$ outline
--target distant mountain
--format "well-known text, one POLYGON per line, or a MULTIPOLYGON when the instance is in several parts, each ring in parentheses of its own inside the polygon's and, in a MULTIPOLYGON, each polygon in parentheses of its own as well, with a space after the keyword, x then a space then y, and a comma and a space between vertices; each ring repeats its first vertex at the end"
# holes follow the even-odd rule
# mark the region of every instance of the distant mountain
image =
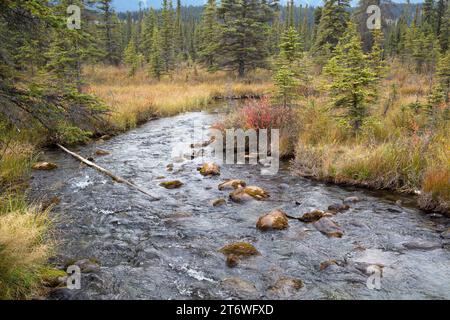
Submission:
MULTIPOLYGON (((147 7, 160 8, 161 6, 162 0, 113 0, 113 4, 116 11, 117 12, 135 11, 139 10, 139 3, 141 3, 142 8, 149 8, 147 7)), ((308 4, 310 6, 319 6, 323 4, 323 0, 294 0, 296 7, 300 4, 304 5, 308 4)), ((203 6, 208 0, 181 0, 182 6, 190 6, 188 5, 197 6, 203 6)), ((411 0, 410 3, 419 3, 424 2, 421 0, 411 0)), ((358 2, 358 0, 352 0, 352 6, 355 6, 358 2)), ((397 0, 396 3, 406 3, 406 0, 397 0)), ((281 0, 281 3, 286 3, 286 0, 281 0)), ((172 1, 175 6, 176 0, 172 0, 172 1)))

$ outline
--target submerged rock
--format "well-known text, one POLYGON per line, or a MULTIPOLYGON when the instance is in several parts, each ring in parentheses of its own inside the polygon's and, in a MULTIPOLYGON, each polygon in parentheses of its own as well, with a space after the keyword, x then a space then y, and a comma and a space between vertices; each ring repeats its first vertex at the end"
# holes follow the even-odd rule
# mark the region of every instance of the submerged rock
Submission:
POLYGON ((335 237, 340 238, 342 237, 344 233, 342 229, 334 222, 331 219, 324 217, 314 223, 315 228, 322 233, 329 237, 335 237))
POLYGON ((285 213, 280 210, 276 210, 259 218, 256 225, 257 228, 263 231, 274 230, 282 230, 288 228, 289 226, 288 220, 285 213))
POLYGON ((425 251, 438 249, 442 248, 442 244, 434 242, 432 242, 424 240, 414 240, 416 241, 412 241, 404 243, 403 242, 403 246, 407 249, 414 250, 423 250, 425 251))
POLYGON ((250 293, 254 293, 258 292, 254 284, 248 281, 242 279, 240 278, 234 277, 232 278, 227 278, 221 281, 221 286, 228 290, 231 290, 237 292, 250 293))
POLYGON ((230 180, 228 180, 220 184, 219 183, 218 189, 222 191, 223 190, 227 190, 227 189, 231 190, 235 190, 241 187, 246 187, 246 182, 242 180, 234 179, 230 180))
POLYGON ((100 267, 98 263, 90 259, 83 259, 75 262, 74 265, 80 267, 81 272, 84 273, 95 273, 99 271, 100 269, 100 267))
POLYGON ((174 167, 174 165, 175 164, 171 163, 166 166, 166 170, 169 172, 173 171, 174 167))
POLYGON ((329 259, 331 260, 324 261, 320 263, 319 268, 320 271, 323 271, 332 266, 340 266, 343 264, 333 259, 329 259))
POLYGON ((179 188, 184 185, 183 184, 182 182, 178 180, 173 180, 175 181, 168 181, 160 183, 160 187, 161 186, 167 189, 174 189, 179 188))
POLYGON ((107 150, 97 149, 95 152, 96 155, 99 156, 103 156, 110 155, 110 152, 106 151, 107 150))
POLYGON ((240 188, 231 193, 230 196, 231 200, 238 203, 254 199, 257 200, 263 200, 270 197, 268 193, 268 192, 261 188, 254 186, 248 186, 250 187, 240 188))
POLYGON ((445 239, 450 239, 450 228, 445 231, 441 233, 441 237, 445 239))
POLYGON ((199 171, 201 175, 206 176, 220 175, 220 168, 217 164, 213 163, 207 163, 197 170, 199 171))
POLYGON ((244 242, 237 242, 225 246, 218 251, 226 255, 233 255, 241 257, 256 256, 261 254, 259 252, 252 244, 244 242))
POLYGON ((212 205, 215 207, 221 206, 225 204, 226 204, 226 200, 224 199, 217 199, 213 201, 212 205))
POLYGON ((310 223, 315 222, 321 219, 325 214, 326 213, 320 210, 314 210, 314 211, 306 213, 300 218, 298 219, 301 221, 306 223, 310 223))
POLYGON ((328 207, 328 210, 334 213, 343 212, 351 208, 350 207, 348 204, 342 204, 336 203, 338 204, 333 204, 328 207))
POLYGON ((294 294, 303 288, 304 284, 303 283, 300 279, 291 278, 287 277, 282 277, 277 280, 275 284, 268 289, 270 293, 279 295, 288 296, 294 294))
POLYGON ((190 146, 192 149, 197 148, 203 148, 208 146, 214 142, 215 141, 215 137, 212 137, 210 140, 198 143, 191 144, 190 146))
POLYGON ((57 164, 50 162, 37 162, 39 163, 35 163, 32 167, 32 169, 37 170, 52 170, 58 168, 57 164))
POLYGON ((237 266, 239 262, 239 257, 235 255, 231 254, 227 256, 226 263, 229 268, 233 268, 237 266))
POLYGON ((348 197, 344 199, 343 203, 345 204, 349 204, 356 203, 360 201, 360 198, 356 196, 350 196, 352 197, 348 197))

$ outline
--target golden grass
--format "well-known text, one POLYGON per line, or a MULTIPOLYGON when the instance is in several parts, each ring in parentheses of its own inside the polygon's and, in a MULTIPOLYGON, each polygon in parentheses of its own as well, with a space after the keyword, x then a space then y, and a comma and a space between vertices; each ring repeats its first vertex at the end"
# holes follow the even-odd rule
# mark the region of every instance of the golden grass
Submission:
POLYGON ((41 271, 46 264, 52 250, 52 246, 46 241, 45 236, 48 231, 50 224, 50 220, 48 216, 48 211, 41 212, 38 207, 29 207, 25 209, 19 209, 6 213, 0 214, 0 299, 27 299, 37 292, 41 285, 41 271))
POLYGON ((380 85, 380 98, 369 107, 370 114, 358 135, 354 136, 344 123, 336 120, 336 112, 327 107, 329 97, 325 95, 310 97, 298 112, 299 137, 296 152, 296 164, 300 173, 311 177, 342 183, 360 185, 376 188, 384 188, 407 192, 422 190, 422 197, 432 197, 435 203, 431 205, 429 201, 424 201, 428 209, 438 209, 447 213, 450 207, 450 178, 450 122, 442 118, 436 128, 429 130, 430 118, 425 110, 415 110, 408 107, 412 103, 425 103, 430 92, 430 79, 426 76, 411 73, 395 63, 391 65, 391 73, 380 85), (391 96, 394 83, 397 91, 397 97, 392 102, 384 116, 386 104, 391 96))
POLYGON ((158 82, 148 77, 144 70, 140 70, 134 77, 128 77, 127 68, 92 66, 85 69, 85 73, 88 80, 86 91, 99 97, 110 107, 112 112, 108 119, 113 124, 121 129, 131 128, 153 116, 170 116, 183 112, 205 108, 214 98, 237 96, 250 96, 261 95, 270 91, 272 86, 270 82, 265 80, 269 77, 262 71, 256 72, 244 80, 237 79, 229 73, 223 72, 210 73, 194 67, 187 67, 179 70, 170 78, 166 77, 158 82))

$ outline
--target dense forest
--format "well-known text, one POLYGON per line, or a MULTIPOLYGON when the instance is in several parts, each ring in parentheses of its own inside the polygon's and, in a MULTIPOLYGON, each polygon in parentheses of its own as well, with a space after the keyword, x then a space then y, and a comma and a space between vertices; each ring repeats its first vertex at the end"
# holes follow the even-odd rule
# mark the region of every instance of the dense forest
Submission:
POLYGON ((350 8, 350 0, 325 0, 321 7, 298 6, 291 0, 284 6, 276 0, 208 0, 204 7, 183 6, 182 1, 163 0, 161 9, 142 9, 138 12, 116 13, 111 0, 0 1, 0 192, 0 298, 28 298, 55 272, 46 265, 52 248, 43 235, 50 226, 49 212, 52 204, 30 205, 26 199, 27 179, 42 147, 59 143, 74 145, 127 130, 154 117, 169 116, 180 112, 199 109, 218 99, 256 98, 217 124, 218 128, 236 127, 261 129, 278 125, 281 130, 282 156, 291 160, 296 173, 316 180, 417 194, 420 208, 448 213, 450 209, 449 110, 450 78, 450 7, 447 0, 427 0, 422 4, 396 4, 389 1, 361 0, 356 8, 350 8), (380 7, 381 17, 380 24, 368 29, 368 5, 380 7), (82 15, 77 21, 77 7, 82 15))

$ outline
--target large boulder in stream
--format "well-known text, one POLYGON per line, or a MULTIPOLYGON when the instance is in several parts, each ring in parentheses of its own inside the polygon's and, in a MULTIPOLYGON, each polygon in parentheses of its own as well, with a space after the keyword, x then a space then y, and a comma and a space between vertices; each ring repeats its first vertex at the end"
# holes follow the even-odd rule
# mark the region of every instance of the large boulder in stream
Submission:
POLYGON ((343 231, 335 222, 328 218, 324 217, 317 221, 313 223, 313 224, 317 230, 329 237, 333 237, 340 238, 342 237, 344 233, 343 231))
POLYGON ((183 184, 181 181, 177 180, 172 180, 174 181, 168 181, 160 183, 160 187, 161 186, 167 189, 175 189, 179 188, 184 185, 183 184))
POLYGON ((259 252, 252 244, 244 242, 237 242, 225 246, 218 251, 222 253, 225 255, 234 255, 239 257, 243 257, 256 256, 261 254, 259 252))
POLYGON ((233 179, 231 180, 227 180, 219 185, 218 188, 220 191, 227 190, 234 190, 238 189, 242 187, 242 188, 246 187, 246 182, 242 180, 237 179, 233 179))
POLYGON ((50 162, 37 162, 39 163, 35 163, 32 167, 33 170, 45 170, 43 171, 53 170, 59 167, 54 163, 50 162))
POLYGON ((203 167, 198 168, 199 173, 204 176, 209 176, 220 175, 220 168, 217 164, 213 163, 207 163, 202 166, 203 167))
POLYGON ((260 201, 266 199, 270 197, 268 193, 268 192, 261 188, 254 186, 251 186, 243 188, 239 188, 230 194, 230 199, 235 202, 239 203, 254 199, 260 201))
POLYGON ((264 231, 273 230, 281 230, 285 229, 289 227, 288 219, 286 215, 283 211, 280 210, 276 210, 259 218, 257 222, 256 227, 260 230, 264 231))

